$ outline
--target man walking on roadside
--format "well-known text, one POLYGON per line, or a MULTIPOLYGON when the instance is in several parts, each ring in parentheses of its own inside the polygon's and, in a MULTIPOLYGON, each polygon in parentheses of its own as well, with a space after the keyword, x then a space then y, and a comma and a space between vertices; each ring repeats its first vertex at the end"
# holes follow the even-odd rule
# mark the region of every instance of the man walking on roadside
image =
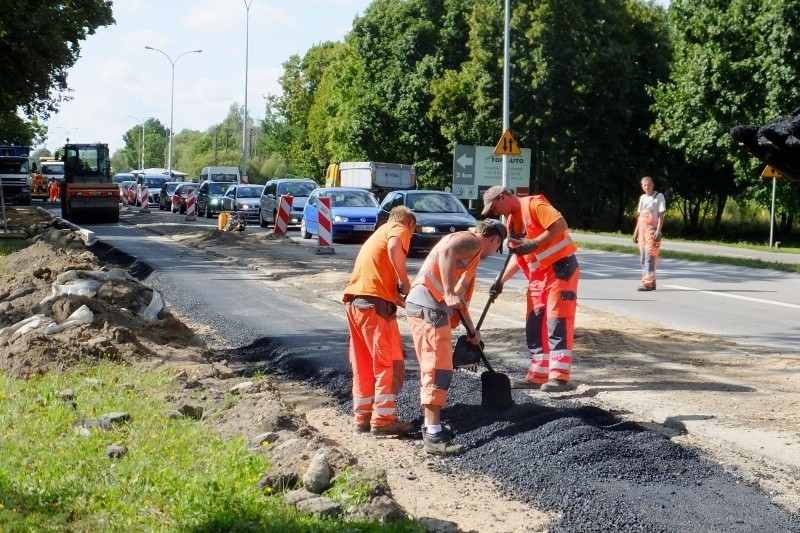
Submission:
POLYGON ((642 270, 642 285, 636 290, 641 291, 656 291, 656 271, 662 236, 663 217, 666 210, 665 198, 662 193, 654 192, 654 180, 648 176, 641 178, 641 187, 644 192, 640 197, 637 209, 638 215, 637 224, 633 234, 633 242, 639 245, 642 270))
POLYGON ((393 208, 386 223, 377 229, 363 245, 356 259, 352 276, 343 296, 350 335, 349 356, 353 374, 352 390, 355 428, 360 433, 370 432, 377 437, 404 435, 413 429, 412 423, 396 420, 396 401, 404 382, 405 367, 402 341, 397 320, 397 308, 404 305, 403 296, 408 294, 410 287, 406 266, 406 258, 416 220, 415 214, 403 205, 393 208))
POLYGON ((479 223, 474 232, 464 231, 450 234, 441 239, 428 255, 414 281, 406 302, 406 314, 420 368, 420 399, 424 412, 424 427, 423 431, 424 449, 427 453, 438 455, 456 455, 464 451, 464 447, 453 442, 449 431, 444 431, 441 422, 441 410, 445 405, 453 371, 452 329, 461 322, 455 310, 461 310, 467 323, 476 335, 468 340, 475 345, 480 344, 480 333, 476 331, 468 310, 469 302, 473 293, 478 266, 481 261, 498 250, 507 236, 506 229, 500 221, 484 220, 479 223))
POLYGON ((499 295, 503 284, 521 268, 528 281, 526 320, 526 338, 531 360, 524 380, 514 380, 514 388, 539 389, 544 392, 564 392, 573 388, 570 383, 579 268, 575 254, 577 248, 568 233, 568 226, 560 212, 555 209, 543 195, 517 197, 512 190, 501 186, 493 186, 484 192, 484 215, 491 212, 508 217, 506 223, 512 236, 509 240, 509 252, 516 255, 516 262, 510 262, 498 284, 490 289, 499 295), (513 236, 525 236, 520 239, 513 236))

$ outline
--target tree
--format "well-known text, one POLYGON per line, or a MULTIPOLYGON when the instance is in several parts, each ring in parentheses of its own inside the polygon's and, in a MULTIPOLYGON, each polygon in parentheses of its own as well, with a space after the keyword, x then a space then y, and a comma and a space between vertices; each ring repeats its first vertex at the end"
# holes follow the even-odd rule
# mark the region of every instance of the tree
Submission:
POLYGON ((68 98, 67 70, 75 64, 80 55, 80 44, 99 27, 113 24, 112 1, 98 0, 65 3, 57 0, 6 0, 0 10, 0 105, 0 128, 2 141, 15 141, 27 144, 32 142, 37 133, 36 122, 32 119, 45 119, 58 108, 58 104, 68 98), (30 119, 28 123, 17 115, 19 110, 30 119))

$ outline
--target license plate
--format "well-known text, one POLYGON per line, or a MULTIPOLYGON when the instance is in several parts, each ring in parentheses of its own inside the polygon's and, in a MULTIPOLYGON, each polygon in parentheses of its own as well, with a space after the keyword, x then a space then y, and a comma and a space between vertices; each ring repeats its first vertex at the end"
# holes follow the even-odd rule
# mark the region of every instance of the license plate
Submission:
POLYGON ((374 225, 355 225, 354 228, 355 231, 373 231, 374 229, 374 225))

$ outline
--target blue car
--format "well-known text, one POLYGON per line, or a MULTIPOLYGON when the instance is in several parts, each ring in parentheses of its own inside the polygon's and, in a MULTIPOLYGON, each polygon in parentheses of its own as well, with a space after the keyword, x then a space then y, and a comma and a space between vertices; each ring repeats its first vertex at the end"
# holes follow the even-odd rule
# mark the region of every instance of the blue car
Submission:
POLYGON ((306 240, 318 234, 318 201, 320 197, 327 197, 331 199, 331 214, 332 240, 364 240, 370 236, 375 228, 379 206, 376 198, 371 192, 359 188, 331 187, 329 188, 316 188, 310 195, 304 207, 300 228, 301 236, 306 240))

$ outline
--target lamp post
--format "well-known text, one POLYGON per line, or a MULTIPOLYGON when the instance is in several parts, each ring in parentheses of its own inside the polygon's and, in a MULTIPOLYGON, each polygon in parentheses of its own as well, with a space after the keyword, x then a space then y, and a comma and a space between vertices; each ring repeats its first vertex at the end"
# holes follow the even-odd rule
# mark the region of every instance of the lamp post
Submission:
POLYGON ((202 53, 201 49, 187 51, 180 54, 173 61, 168 54, 161 50, 150 46, 145 46, 145 49, 159 52, 167 58, 170 63, 172 68, 171 73, 171 99, 170 122, 169 137, 168 160, 168 173, 171 178, 172 174, 172 154, 173 132, 174 91, 174 81, 175 65, 181 56, 191 53, 202 53))
POLYGON ((248 78, 249 56, 249 10, 253 0, 243 0, 246 8, 246 43, 245 66, 245 85, 244 106, 243 129, 243 148, 242 171, 242 175, 245 181, 247 181, 247 166, 249 147, 248 124, 248 78))
POLYGON ((142 171, 145 167, 144 164, 144 137, 145 133, 144 124, 135 117, 127 114, 127 117, 135 120, 139 125, 141 129, 141 133, 139 147, 139 160, 140 168, 142 171))
MULTIPOLYGON (((510 0, 505 0, 504 17, 504 68, 503 72, 504 78, 503 101, 503 134, 510 128, 510 0)), ((502 155, 502 187, 508 187, 508 155, 502 155)))
MULTIPOLYGON (((69 136, 70 132, 75 131, 76 131, 80 128, 69 128, 69 129, 62 127, 56 127, 56 129, 63 130, 64 132, 65 139, 65 143, 69 143, 69 136)), ((58 149, 58 147, 55 148, 58 149)))

